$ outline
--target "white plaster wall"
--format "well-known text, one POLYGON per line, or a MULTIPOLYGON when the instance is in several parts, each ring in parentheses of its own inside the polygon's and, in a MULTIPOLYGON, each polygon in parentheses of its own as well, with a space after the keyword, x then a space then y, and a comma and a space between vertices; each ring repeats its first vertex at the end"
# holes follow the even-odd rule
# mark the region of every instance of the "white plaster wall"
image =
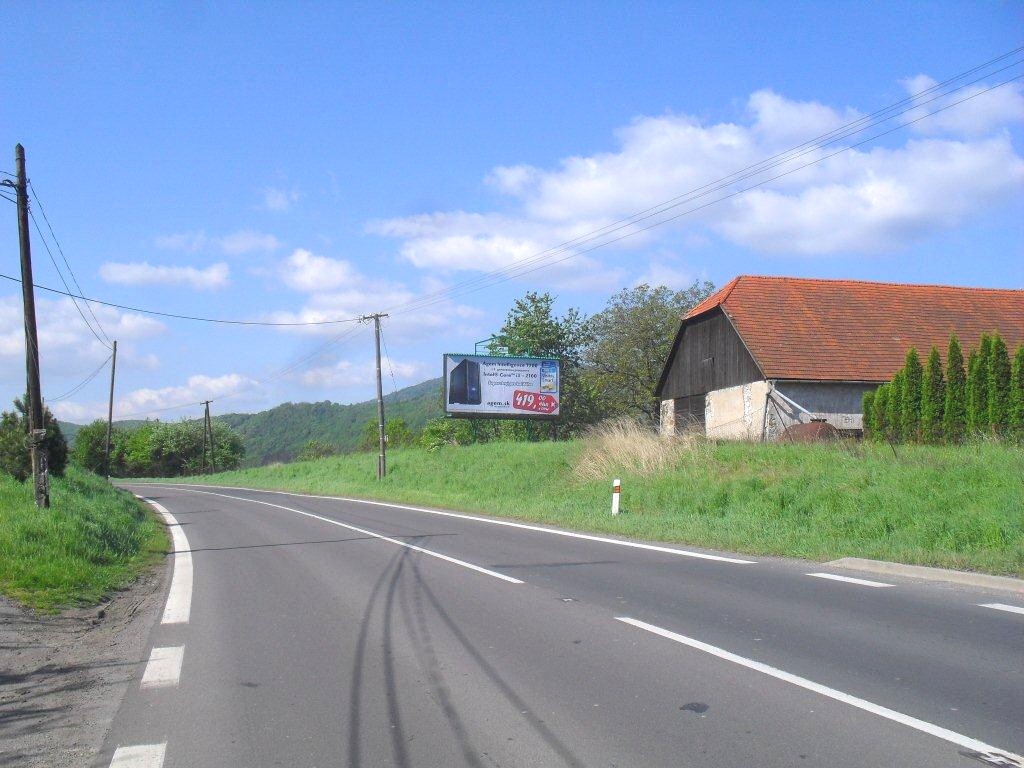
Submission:
POLYGON ((705 404, 705 423, 707 436, 715 439, 738 440, 761 440, 764 433, 766 403, 769 386, 766 381, 759 381, 713 391, 707 394, 705 404))
POLYGON ((659 425, 660 433, 664 436, 670 437, 676 435, 675 412, 675 403, 673 399, 663 399, 660 404, 659 425))

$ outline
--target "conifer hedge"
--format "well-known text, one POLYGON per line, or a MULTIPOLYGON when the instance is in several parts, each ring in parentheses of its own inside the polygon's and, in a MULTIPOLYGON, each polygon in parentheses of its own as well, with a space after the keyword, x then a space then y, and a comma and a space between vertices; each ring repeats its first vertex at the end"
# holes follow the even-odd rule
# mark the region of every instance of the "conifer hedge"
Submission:
POLYGON ((917 350, 912 348, 907 352, 904 365, 890 380, 862 397, 864 434, 875 439, 897 442, 956 443, 987 436, 1024 441, 1024 346, 1019 347, 1011 361, 1008 348, 998 333, 982 335, 978 348, 970 350, 966 367, 961 345, 955 334, 950 337, 944 366, 939 350, 933 346, 923 367, 917 350))

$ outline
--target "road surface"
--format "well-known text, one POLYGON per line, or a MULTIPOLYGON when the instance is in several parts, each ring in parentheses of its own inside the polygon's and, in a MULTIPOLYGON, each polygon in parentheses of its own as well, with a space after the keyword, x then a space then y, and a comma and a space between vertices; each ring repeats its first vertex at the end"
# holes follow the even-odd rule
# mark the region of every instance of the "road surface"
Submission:
POLYGON ((127 694, 95 766, 287 766, 830 766, 942 766, 1019 765, 1024 748, 1024 604, 1023 596, 842 572, 811 564, 662 545, 647 546, 390 505, 238 489, 135 485, 128 488, 156 502, 172 524, 176 551, 167 606, 151 635, 135 684, 127 694))

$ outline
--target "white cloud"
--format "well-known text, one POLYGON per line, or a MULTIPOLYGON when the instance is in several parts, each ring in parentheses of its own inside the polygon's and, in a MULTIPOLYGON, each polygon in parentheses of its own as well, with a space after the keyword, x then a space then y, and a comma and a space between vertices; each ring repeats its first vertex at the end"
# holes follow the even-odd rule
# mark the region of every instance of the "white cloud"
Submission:
POLYGON ((329 291, 346 285, 350 286, 354 283, 362 280, 353 266, 347 261, 316 255, 309 251, 301 248, 296 250, 281 264, 280 275, 285 284, 296 290, 307 292, 329 291))
POLYGON ((154 244, 159 248, 167 250, 181 251, 193 253, 202 249, 207 244, 207 238, 204 231, 201 230, 154 237, 154 244))
POLYGON ((241 230, 231 234, 218 238, 217 243, 223 252, 230 255, 240 255, 258 251, 273 251, 280 247, 281 243, 274 235, 252 230, 241 230))
POLYGON ((695 273, 688 269, 674 264, 667 260, 661 258, 650 261, 647 270, 634 281, 634 285, 646 284, 652 286, 658 286, 662 285, 678 290, 691 286, 696 278, 695 273))
MULTIPOLYGON (((767 89, 750 95, 744 121, 711 123, 686 115, 639 117, 617 132, 618 147, 613 151, 566 158, 550 169, 526 165, 495 167, 486 181, 507 198, 507 210, 491 212, 449 211, 371 222, 370 232, 400 240, 400 256, 418 268, 483 272, 521 263, 546 249, 702 187, 666 215, 687 214, 671 223, 612 244, 608 250, 633 250, 664 242, 679 251, 692 237, 713 234, 756 251, 819 254, 895 250, 946 228, 955 227, 1017 196, 1024 184, 1024 162, 1001 127, 1022 118, 1020 89, 1000 89, 952 110, 932 127, 963 132, 966 138, 910 139, 892 148, 852 149, 825 160, 839 145, 809 152, 791 163, 709 193, 705 186, 858 118, 861 113, 849 107, 838 109, 814 101, 796 102, 767 89), (763 180, 757 190, 714 202, 763 180), (799 166, 814 160, 822 161, 799 171, 799 166)), ((563 267, 563 284, 599 273, 598 254, 578 257, 563 267)), ((545 271, 545 281, 552 283, 560 278, 545 271)), ((640 227, 659 221, 656 217, 642 221, 640 227)), ((609 240, 632 230, 609 233, 609 240)))
MULTIPOLYGON (((372 386, 375 381, 375 360, 368 360, 355 364, 344 358, 331 365, 314 367, 304 371, 294 377, 304 386, 312 388, 352 388, 372 386)), ((392 372, 399 387, 414 380, 419 381, 427 372, 426 367, 418 363, 396 361, 384 356, 382 360, 382 374, 385 382, 390 384, 392 372)))
POLYGON ((196 289, 207 290, 222 288, 228 284, 229 270, 227 263, 219 262, 202 269, 193 267, 180 266, 152 265, 147 262, 107 262, 100 266, 100 275, 106 282, 130 285, 185 285, 196 289))
MULTIPOLYGON (((919 106, 907 115, 908 119, 924 118, 912 125, 913 130, 926 134, 946 133, 965 136, 976 136, 985 134, 1010 123, 1024 121, 1024 90, 1019 82, 1014 82, 984 92, 989 85, 978 84, 956 91, 953 95, 936 98, 934 94, 926 94, 914 100, 919 106), (925 116, 939 109, 944 110, 930 117, 925 116), (973 97, 968 101, 952 106, 968 97, 973 97)), ((937 84, 935 80, 925 75, 919 75, 902 82, 908 94, 914 95, 932 88, 937 84)))
MULTIPOLYGON (((73 387, 107 358, 111 351, 89 331, 70 299, 52 300, 38 297, 36 303, 39 347, 44 397, 54 397, 73 387)), ((164 332, 165 325, 141 314, 120 311, 114 308, 94 305, 92 310, 109 336, 119 340, 119 361, 131 368, 158 365, 155 356, 138 354, 133 343, 164 332)), ((24 331, 20 296, 0 297, 0 384, 20 391, 24 386, 24 331)))
POLYGON ((189 376, 185 384, 158 388, 141 388, 131 391, 117 399, 115 406, 115 418, 122 418, 128 415, 150 413, 154 416, 159 415, 158 410, 172 406, 223 397, 245 389, 258 387, 258 382, 242 374, 231 373, 216 377, 201 375, 189 376))
MULTIPOLYGON (((442 285, 434 281, 425 282, 417 292, 400 283, 365 275, 348 261, 319 255, 304 249, 298 249, 278 264, 278 277, 287 286, 308 295, 303 306, 297 311, 280 311, 269 314, 266 319, 275 322, 317 322, 357 317, 405 304, 424 295, 442 289, 442 285)), ((477 310, 445 299, 428 308, 414 313, 397 313, 386 321, 387 332, 397 341, 427 338, 441 329, 449 329, 454 319, 471 320, 483 314, 477 310)), ((332 325, 298 327, 290 330, 311 334, 338 334, 344 326, 332 325)))
POLYGON ((289 210, 299 199, 300 195, 296 189, 286 190, 270 187, 266 187, 261 190, 261 194, 263 199, 262 208, 269 211, 278 212, 284 212, 289 210))

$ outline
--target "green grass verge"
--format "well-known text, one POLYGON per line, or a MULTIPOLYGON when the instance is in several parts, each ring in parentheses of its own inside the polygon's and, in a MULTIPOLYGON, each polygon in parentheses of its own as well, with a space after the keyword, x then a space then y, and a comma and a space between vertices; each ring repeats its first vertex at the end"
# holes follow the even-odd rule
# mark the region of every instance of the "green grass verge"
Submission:
POLYGON ((577 481, 571 469, 583 447, 579 442, 560 443, 495 443, 437 450, 402 449, 389 452, 389 476, 380 484, 374 478, 376 455, 360 454, 229 472, 203 478, 201 482, 400 501, 542 522, 570 528, 758 554, 825 560, 852 556, 1024 576, 1024 452, 1017 448, 992 444, 951 447, 904 446, 896 458, 888 447, 871 444, 832 445, 701 444, 675 458, 665 470, 641 477, 623 468, 622 514, 615 519, 609 515, 611 477, 601 481, 577 481))
POLYGON ((115 489, 94 474, 69 466, 64 477, 51 479, 51 509, 42 510, 35 508, 31 482, 19 483, 9 476, 0 474, 0 592, 37 610, 52 611, 71 605, 96 603, 107 593, 130 582, 144 567, 167 551, 167 533, 147 508, 125 492, 115 489))

